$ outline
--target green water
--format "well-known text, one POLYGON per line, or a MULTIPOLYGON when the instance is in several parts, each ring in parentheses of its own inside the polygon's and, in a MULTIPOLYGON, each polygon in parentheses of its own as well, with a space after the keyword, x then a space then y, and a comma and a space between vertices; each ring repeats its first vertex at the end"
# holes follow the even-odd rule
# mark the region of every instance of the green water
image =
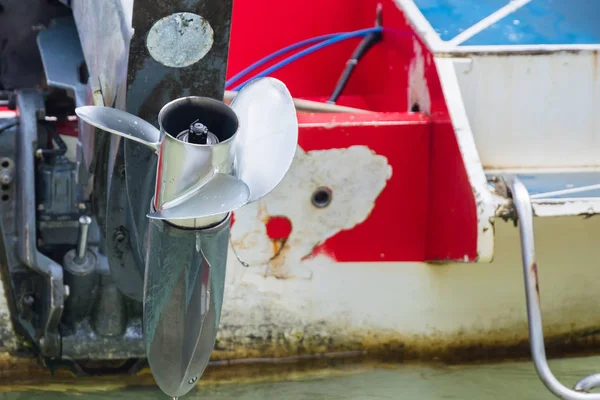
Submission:
MULTIPOLYGON (((440 400, 454 399, 458 400, 517 399, 554 399, 539 382, 531 363, 527 362, 487 365, 447 366, 404 365, 396 366, 367 366, 361 365, 336 367, 325 375, 317 373, 305 375, 301 378, 263 383, 213 385, 196 389, 181 399, 198 400, 337 400, 397 399, 440 400), (331 376, 332 371, 338 376, 331 376)), ((57 393, 38 391, 0 393, 0 399, 15 400, 38 400, 79 399, 92 400, 115 399, 125 400, 142 399, 169 399, 155 388, 144 388, 95 393, 57 393)), ((600 370, 600 356, 552 361, 551 367, 559 379, 570 388, 580 377, 600 370)))

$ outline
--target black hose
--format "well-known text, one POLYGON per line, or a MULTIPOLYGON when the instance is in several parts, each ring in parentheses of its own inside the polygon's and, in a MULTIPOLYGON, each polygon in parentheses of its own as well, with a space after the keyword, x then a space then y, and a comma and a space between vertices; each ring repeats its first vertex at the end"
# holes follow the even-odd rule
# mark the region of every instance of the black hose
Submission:
POLYGON ((17 125, 18 123, 18 119, 16 118, 11 118, 9 119, 2 119, 0 123, 0 133, 4 132, 4 131, 13 127, 17 125))
POLYGON ((47 132, 51 134, 52 137, 58 148, 54 149, 40 149, 41 155, 52 156, 64 156, 67 151, 67 146, 66 144, 56 130, 53 125, 47 122, 40 123, 47 132))
MULTIPOLYGON (((60 135, 56 130, 53 125, 47 122, 43 122, 39 124, 45 129, 47 133, 51 134, 54 141, 58 147, 57 149, 40 149, 41 155, 56 156, 64 156, 67 151, 67 146, 60 135)), ((9 118, 11 119, 0 120, 0 133, 1 133, 19 124, 17 118, 9 118)))
MULTIPOLYGON (((328 101, 328 103, 335 103, 343 92, 349 80, 351 75, 362 57, 376 44, 382 40, 382 31, 374 32, 367 35, 356 48, 351 57, 347 62, 344 70, 339 78, 335 88, 328 101)), ((376 26, 381 26, 381 12, 382 8, 380 3, 377 9, 377 15, 376 26)))
POLYGON ((372 32, 364 38, 354 52, 351 58, 347 61, 346 66, 340 77, 334 90, 327 103, 335 103, 345 88, 349 80, 351 75, 361 58, 367 53, 370 48, 381 40, 382 34, 381 32, 372 32))

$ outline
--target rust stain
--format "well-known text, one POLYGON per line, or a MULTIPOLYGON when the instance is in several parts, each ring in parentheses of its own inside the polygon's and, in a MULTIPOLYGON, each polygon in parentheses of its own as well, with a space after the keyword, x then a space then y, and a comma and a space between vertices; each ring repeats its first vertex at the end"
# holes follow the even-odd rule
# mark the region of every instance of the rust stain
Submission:
POLYGON ((292 224, 288 217, 282 216, 270 216, 263 220, 266 228, 266 233, 272 243, 273 249, 273 255, 270 260, 271 261, 278 257, 286 247, 287 241, 292 231, 292 224))
POLYGON ((272 241, 274 253, 273 257, 269 260, 267 269, 265 272, 265 277, 272 276, 277 279, 281 279, 283 280, 293 278, 290 274, 289 269, 286 264, 286 254, 289 247, 287 244, 287 237, 286 239, 280 240, 274 239, 272 241))
POLYGON ((280 259, 284 257, 285 253, 283 252, 286 247, 287 238, 283 239, 272 239, 273 252, 273 256, 270 258, 269 263, 270 264, 279 257, 280 259))
MULTIPOLYGON (((272 250, 270 257, 266 263, 265 277, 273 276, 278 279, 287 279, 292 278, 286 264, 286 254, 290 249, 288 241, 293 229, 291 220, 288 217, 279 215, 269 215, 265 203, 259 204, 258 219, 264 224, 267 236, 271 242, 272 250)), ((250 240, 246 245, 246 239, 256 232, 245 232, 241 237, 236 240, 232 240, 232 245, 234 249, 252 250, 253 244, 250 240)), ((242 259, 238 257, 239 261, 246 265, 242 259)))
POLYGON ((288 241, 293 229, 291 220, 287 217, 278 215, 273 216, 268 214, 266 207, 261 207, 259 217, 265 226, 267 237, 271 240, 272 246, 272 255, 268 262, 264 277, 272 276, 278 279, 286 279, 291 278, 286 263, 286 253, 289 248, 288 241))
POLYGON ((284 248, 286 240, 284 239, 274 239, 272 240, 273 250, 273 254, 274 254, 271 259, 272 260, 276 258, 284 248))
POLYGON ((538 277, 537 264, 535 260, 531 263, 531 264, 529 268, 531 275, 535 282, 535 286, 538 303, 539 305, 540 301, 540 297, 539 282, 538 277))

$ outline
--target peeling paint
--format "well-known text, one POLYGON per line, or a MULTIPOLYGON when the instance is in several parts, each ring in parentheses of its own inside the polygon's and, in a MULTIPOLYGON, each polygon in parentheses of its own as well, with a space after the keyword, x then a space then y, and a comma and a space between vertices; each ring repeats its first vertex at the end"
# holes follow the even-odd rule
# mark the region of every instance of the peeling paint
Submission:
POLYGON ((425 76, 425 69, 426 57, 423 53, 421 45, 416 38, 413 41, 413 48, 414 54, 409 66, 408 77, 408 112, 416 104, 419 108, 420 111, 428 115, 430 114, 431 107, 431 103, 429 90, 425 76))
MULTIPOLYGON (((346 307, 337 290, 339 282, 327 281, 317 271, 308 291, 286 282, 287 289, 277 290, 268 283, 273 281, 263 277, 258 280, 245 279, 246 283, 229 288, 213 360, 245 359, 347 351, 366 351, 371 357, 401 360, 441 360, 449 362, 472 361, 483 359, 527 356, 529 351, 527 324, 522 286, 511 280, 512 290, 506 290, 508 282, 496 268, 484 273, 477 265, 467 264, 460 267, 466 271, 479 268, 478 274, 501 278, 495 283, 503 287, 492 290, 493 284, 477 293, 494 293, 506 299, 512 299, 522 307, 514 307, 498 301, 498 312, 489 313, 489 301, 481 307, 474 305, 462 311, 473 317, 469 322, 459 317, 456 310, 451 312, 457 299, 446 298, 441 294, 427 303, 424 299, 406 292, 408 286, 430 287, 452 286, 446 293, 458 293, 455 280, 459 278, 446 268, 432 267, 433 279, 442 281, 417 284, 415 278, 405 273, 409 265, 398 266, 398 277, 403 276, 406 283, 397 285, 400 297, 391 293, 379 295, 389 299, 389 304, 409 304, 399 298, 415 298, 410 307, 423 310, 414 314, 422 319, 430 319, 428 308, 439 306, 452 315, 451 331, 441 317, 426 321, 423 328, 404 322, 398 330, 378 326, 364 309, 346 307), (316 293, 318 285, 328 285, 333 290, 328 304, 316 293), (517 299, 514 292, 521 292, 517 299), (330 312, 336 315, 325 316, 330 312), (246 310, 252 310, 251 316, 246 310)), ((589 317, 589 311, 568 300, 558 305, 560 311, 549 309, 552 317, 545 326, 549 354, 561 354, 593 349, 600 341, 600 336, 593 319, 589 317), (575 323, 572 318, 577 315, 583 319, 575 323)), ((371 275, 367 272, 373 265, 364 267, 363 280, 377 280, 379 284, 369 285, 365 282, 364 289, 358 299, 373 305, 371 313, 388 314, 386 310, 375 306, 373 288, 383 286, 380 275, 371 275)), ((340 282, 355 282, 347 288, 355 294, 357 275, 343 274, 343 268, 337 269, 340 282)), ((464 299, 474 296, 474 291, 465 290, 464 299)), ((521 271, 515 263, 514 274, 517 278, 521 271)), ((557 304, 556 300, 548 299, 549 304, 557 304)), ((477 284, 471 280, 464 287, 477 284)), ((518 247, 515 252, 515 261, 519 256, 518 247)), ((327 262, 322 257, 318 262, 327 262)), ((471 299, 464 304, 473 304, 471 299)), ((413 312, 405 308, 404 313, 413 312)))
POLYGON ((265 276, 274 276, 280 279, 298 278, 311 279, 312 273, 303 262, 304 257, 311 255, 316 246, 343 230, 351 229, 367 219, 374 206, 374 202, 385 186, 392 172, 386 158, 373 152, 365 146, 353 146, 346 149, 337 149, 305 152, 298 148, 292 167, 284 179, 276 189, 266 197, 236 212, 236 220, 231 233, 232 245, 239 259, 251 266, 265 268, 265 276), (287 237, 268 237, 268 224, 274 216, 284 217, 290 221, 291 227, 287 237), (327 187, 332 193, 331 201, 326 207, 316 207, 312 201, 313 192, 320 187, 327 187))
POLYGON ((583 215, 589 216, 594 215, 600 212, 600 199, 594 198, 581 198, 577 199, 532 199, 532 206, 535 216, 542 217, 564 216, 583 215))
POLYGON ((175 13, 163 18, 154 24, 150 30, 147 37, 146 45, 151 56, 158 62, 168 67, 179 68, 190 66, 203 58, 210 50, 213 44, 214 38, 214 33, 212 28, 208 22, 200 16, 192 13, 184 12, 182 13, 175 13))
MULTIPOLYGON (((279 357, 346 351, 367 351, 369 356, 411 360, 435 360, 458 361, 527 356, 529 351, 527 318, 523 285, 519 231, 511 222, 497 220, 495 225, 497 253, 492 266, 485 268, 477 264, 455 262, 442 266, 423 263, 337 262, 322 253, 298 264, 311 272, 311 279, 281 279, 265 275, 260 268, 245 268, 230 256, 221 324, 213 360, 220 360, 279 357)), ((600 291, 600 280, 572 278, 586 275, 597 267, 596 239, 600 233, 600 221, 592 218, 583 223, 580 216, 559 218, 540 218, 535 225, 540 287, 545 290, 541 301, 544 312, 544 327, 549 355, 593 351, 600 341, 598 318, 600 314, 600 298, 588 294, 600 291), (573 263, 573 254, 578 254, 577 262, 573 263)), ((392 235, 394 226, 387 227, 392 235)))

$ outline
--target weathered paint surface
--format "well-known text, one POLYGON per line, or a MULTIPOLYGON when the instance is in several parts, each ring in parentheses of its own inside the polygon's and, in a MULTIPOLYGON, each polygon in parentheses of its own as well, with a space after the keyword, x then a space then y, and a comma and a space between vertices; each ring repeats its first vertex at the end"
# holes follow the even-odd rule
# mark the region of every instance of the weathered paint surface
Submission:
MULTIPOLYGON (((214 359, 284 356, 331 351, 367 349, 371 352, 411 359, 474 359, 492 356, 504 357, 528 354, 526 316, 518 229, 510 222, 496 222, 497 254, 491 265, 472 264, 376 263, 336 263, 324 254, 302 261, 303 266, 312 271, 311 279, 279 279, 265 275, 263 267, 244 267, 230 254, 221 328, 214 359)), ((600 297, 588 295, 600 291, 600 281, 588 278, 597 268, 597 239, 600 235, 600 219, 576 217, 538 218, 535 223, 539 278, 546 337, 550 347, 556 349, 592 348, 598 341, 597 331, 600 318, 600 297)))
POLYGON ((342 230, 348 230, 367 219, 374 206, 375 201, 392 175, 392 169, 384 156, 378 155, 365 146, 353 146, 345 149, 318 150, 305 152, 299 147, 292 167, 284 179, 270 195, 236 212, 231 234, 232 245, 239 259, 250 266, 263 268, 265 276, 274 276, 282 279, 297 277, 310 279, 313 272, 305 267, 304 259, 310 257, 317 246, 342 230), (311 199, 319 188, 328 188, 332 199, 327 206, 321 208, 314 205, 311 199), (278 221, 272 218, 286 218, 292 227, 283 227, 284 233, 267 231, 278 221))
POLYGON ((17 348, 17 337, 12 322, 9 308, 4 288, 4 283, 0 285, 0 352, 14 352, 17 348))
POLYGON ((596 198, 590 198, 586 199, 562 199, 532 200, 532 204, 534 215, 541 217, 563 216, 574 215, 589 217, 600 213, 600 199, 596 198))
POLYGON ((503 169, 510 168, 579 168, 600 166, 600 154, 597 150, 600 145, 600 115, 596 112, 600 104, 600 71, 597 51, 579 51, 541 54, 492 54, 470 55, 467 60, 455 61, 456 75, 479 155, 485 168, 503 169))

